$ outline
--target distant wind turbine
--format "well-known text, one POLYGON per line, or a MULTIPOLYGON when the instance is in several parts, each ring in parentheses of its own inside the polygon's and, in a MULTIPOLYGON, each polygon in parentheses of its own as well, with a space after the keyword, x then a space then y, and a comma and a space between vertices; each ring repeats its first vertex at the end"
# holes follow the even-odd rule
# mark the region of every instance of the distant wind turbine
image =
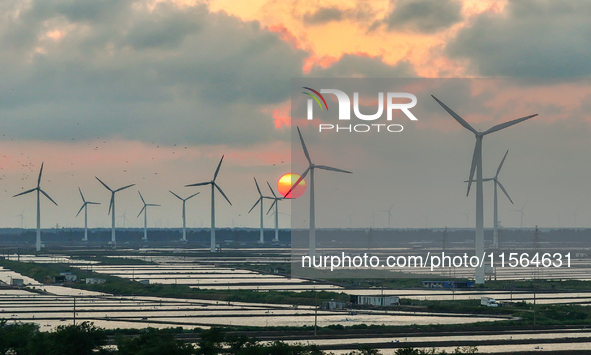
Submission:
POLYGON ((122 220, 123 222, 123 226, 125 229, 126 225, 126 222, 130 221, 129 220, 126 216, 126 211, 125 209, 123 214, 119 216, 122 220))
MULTIPOLYGON (((268 181, 267 184, 273 195, 273 199, 274 201, 270 207, 267 213, 268 214, 275 205, 275 233, 274 242, 278 242, 279 240, 278 216, 279 214, 278 206, 278 202, 285 199, 290 199, 282 196, 278 198, 268 181)), ((298 185, 293 185, 296 186, 298 185)))
POLYGON ((148 224, 147 219, 147 207, 151 207, 160 206, 159 204, 150 204, 146 203, 141 193, 142 192, 138 192, 143 204, 143 207, 138 214, 139 215, 135 218, 139 217, 144 211, 144 236, 142 240, 146 241, 148 240, 147 233, 148 224))
POLYGON ((264 243, 264 229, 263 214, 264 216, 263 201, 265 199, 272 199, 271 197, 263 196, 257 181, 255 177, 254 179, 255 183, 259 196, 259 200, 258 198, 256 202, 248 212, 249 214, 260 202, 260 234, 259 243, 262 244, 264 243))
POLYGON ((512 210, 515 211, 520 212, 520 228, 523 228, 523 218, 525 217, 525 213, 523 212, 525 207, 527 203, 528 202, 526 202, 521 209, 512 210))
POLYGON ((40 251, 42 246, 41 239, 41 230, 40 207, 40 195, 41 193, 57 206, 57 203, 44 191, 40 188, 40 184, 42 175, 43 165, 45 163, 42 163, 39 174, 37 186, 36 188, 28 190, 13 196, 15 197, 27 194, 36 191, 37 193, 37 219, 36 242, 36 251, 40 251))
POLYGON ((100 203, 88 201, 86 201, 82 193, 80 188, 78 188, 83 202, 83 204, 80 209, 76 215, 76 218, 84 208, 84 237, 81 241, 88 241, 88 237, 87 216, 87 209, 88 205, 99 205, 100 203))
POLYGON ((186 201, 195 196, 199 194, 199 192, 196 193, 184 199, 180 197, 180 196, 169 190, 169 192, 182 201, 182 212, 183 226, 182 237, 181 241, 185 242, 187 241, 186 234, 186 201))
POLYGON ((20 228, 23 229, 24 223, 24 210, 25 212, 24 208, 21 213, 22 214, 16 215, 15 216, 15 217, 19 217, 20 219, 20 228))
POLYGON ((382 210, 380 211, 388 214, 388 228, 392 227, 391 226, 391 219, 392 215, 391 211, 394 205, 394 204, 389 208, 391 209, 386 210, 382 210))
POLYGON ((498 168, 494 177, 490 179, 485 179, 484 181, 494 181, 494 209, 493 242, 493 248, 497 250, 499 246, 498 239, 498 230, 499 226, 498 213, 497 190, 497 186, 500 187, 503 192, 513 205, 513 202, 506 190, 499 180, 498 177, 504 162, 508 153, 508 149, 501 162, 498 167, 498 168))
MULTIPOLYGON (((537 114, 524 117, 496 125, 485 131, 478 131, 469 124, 461 117, 434 96, 432 96, 453 118, 465 128, 475 134, 476 140, 468 182, 467 196, 469 193, 475 170, 477 170, 476 175, 476 203, 475 248, 475 255, 478 256, 484 255, 484 226, 483 203, 483 190, 482 145, 482 141, 485 135, 498 131, 536 116, 537 114)), ((475 282, 478 284, 484 284, 484 265, 476 268, 475 282)))
POLYGON ((211 218, 210 241, 210 251, 215 253, 216 249, 215 226, 215 188, 219 191, 229 204, 232 205, 230 201, 219 186, 217 185, 215 181, 218 175, 224 157, 223 155, 217 167, 212 180, 208 182, 197 183, 188 185, 186 187, 198 186, 211 185, 211 218))
POLYGON ((134 186, 135 184, 128 185, 115 190, 113 190, 109 187, 97 177, 95 176, 96 179, 107 189, 111 192, 111 197, 109 205, 109 213, 112 217, 112 223, 111 240, 110 244, 116 249, 116 225, 115 202, 115 194, 118 192, 128 188, 134 186))
POLYGON ((299 184, 310 171, 310 208, 309 251, 310 256, 315 256, 316 252, 315 223, 314 178, 314 169, 318 168, 319 169, 339 172, 344 173, 352 173, 349 171, 343 170, 323 165, 316 165, 312 162, 298 126, 297 130, 304 153, 309 165, 308 167, 296 182, 284 196, 288 196, 293 188, 299 185, 299 184))

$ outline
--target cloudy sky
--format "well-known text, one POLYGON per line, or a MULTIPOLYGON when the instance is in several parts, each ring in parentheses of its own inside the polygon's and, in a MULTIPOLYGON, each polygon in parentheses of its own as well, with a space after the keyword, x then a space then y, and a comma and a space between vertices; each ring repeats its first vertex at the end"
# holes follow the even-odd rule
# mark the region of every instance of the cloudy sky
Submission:
MULTIPOLYGON (((89 225, 107 227, 109 193, 94 179, 95 175, 114 188, 134 183, 134 187, 120 193, 117 200, 117 215, 127 214, 126 226, 141 226, 139 190, 150 203, 161 203, 150 224, 180 226, 180 203, 167 190, 186 196, 201 191, 189 204, 189 226, 209 226, 209 190, 183 185, 210 180, 221 155, 225 155, 218 182, 233 203, 232 207, 218 199, 218 225, 257 226, 257 215, 246 213, 257 199, 252 177, 275 184, 281 175, 290 171, 292 158, 291 78, 509 78, 513 81, 492 85, 504 91, 486 90, 470 81, 453 82, 440 92, 469 121, 483 129, 516 117, 512 114, 541 114, 535 121, 485 140, 485 175, 494 171, 506 149, 510 149, 502 180, 516 204, 500 203, 502 225, 519 226, 519 209, 525 204, 526 226, 575 226, 588 226, 591 214, 590 192, 589 87, 591 48, 591 3, 576 1, 513 1, 451 0, 331 1, 286 0, 136 1, 0 0, 0 226, 18 227, 22 211, 25 226, 34 227, 35 196, 11 197, 35 186, 40 163, 45 162, 42 187, 60 206, 42 201, 43 226, 82 226, 82 218, 74 218, 81 202, 77 187, 91 200, 103 203, 91 212, 89 225), (481 110, 488 107, 496 113, 489 115, 481 110)), ((363 173, 326 191, 342 209, 319 220, 319 226, 349 225, 347 215, 358 209, 352 226, 368 226, 372 207, 377 211, 394 205, 392 224, 399 227, 466 226, 465 213, 471 213, 469 225, 473 225, 474 201, 466 196, 462 180, 467 178, 474 138, 431 101, 416 124, 408 125, 387 156, 391 165, 399 166, 398 175, 387 178, 394 186, 380 197, 369 197, 354 206, 338 202, 344 190, 361 192, 363 173)), ((321 143, 328 160, 340 146, 321 143)), ((387 223, 384 213, 376 217, 376 227, 387 223)), ((295 141, 293 154, 301 154, 299 142, 295 141)), ((289 216, 281 215, 282 224, 288 226, 289 216)), ((366 151, 348 156, 364 158, 366 151)), ((490 202, 491 188, 484 196, 490 202)))

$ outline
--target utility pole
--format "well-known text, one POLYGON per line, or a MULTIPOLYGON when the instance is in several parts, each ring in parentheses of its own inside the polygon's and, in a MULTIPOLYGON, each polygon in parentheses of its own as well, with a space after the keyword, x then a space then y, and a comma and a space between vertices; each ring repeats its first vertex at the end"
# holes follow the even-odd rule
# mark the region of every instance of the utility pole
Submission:
POLYGON ((73 301, 73 324, 75 327, 76 323, 76 299, 74 296, 73 301))
POLYGON ((317 336, 317 317, 318 305, 317 298, 318 296, 316 294, 315 299, 315 313, 314 330, 314 336, 317 336))

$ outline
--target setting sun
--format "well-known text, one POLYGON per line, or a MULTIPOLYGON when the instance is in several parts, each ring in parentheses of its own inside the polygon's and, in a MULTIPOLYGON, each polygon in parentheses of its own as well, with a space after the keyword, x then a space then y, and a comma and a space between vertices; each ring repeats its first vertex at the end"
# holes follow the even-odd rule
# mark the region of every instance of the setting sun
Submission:
POLYGON ((289 192, 290 188, 295 184, 301 175, 293 173, 289 173, 282 176, 279 180, 277 186, 279 191, 281 195, 290 198, 297 198, 302 196, 306 189, 306 183, 305 178, 301 180, 297 187, 296 187, 286 196, 284 195, 289 192))

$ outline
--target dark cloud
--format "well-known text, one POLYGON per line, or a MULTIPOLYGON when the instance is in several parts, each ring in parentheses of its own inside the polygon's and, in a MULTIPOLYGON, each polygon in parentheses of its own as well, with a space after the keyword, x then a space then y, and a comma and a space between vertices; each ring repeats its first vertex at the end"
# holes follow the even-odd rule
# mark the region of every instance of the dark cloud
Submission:
POLYGON ((222 13, 210 13, 205 6, 180 9, 171 4, 159 3, 152 9, 129 2, 84 4, 77 2, 55 0, 34 2, 28 7, 0 5, 6 16, 0 27, 0 40, 4 48, 0 63, 0 129, 15 138, 51 140, 82 139, 101 136, 174 143, 243 145, 275 139, 273 116, 263 113, 263 105, 281 103, 289 99, 289 79, 302 75, 303 60, 309 53, 291 47, 275 33, 260 27, 259 22, 246 22, 222 13), (65 32, 59 40, 48 38, 47 34, 57 30, 65 32))
POLYGON ((462 20, 461 12, 462 4, 456 0, 400 0, 392 3, 394 7, 393 11, 389 14, 385 20, 388 30, 407 30, 415 32, 428 33, 434 33, 445 29, 462 20))
POLYGON ((343 11, 337 8, 333 7, 323 7, 312 13, 306 13, 303 18, 304 24, 315 25, 324 24, 330 22, 337 21, 341 21, 343 18, 343 11))
POLYGON ((566 77, 587 76, 591 75, 591 39, 588 34, 591 33, 591 23, 589 19, 591 12, 591 3, 580 1, 566 1, 558 2, 546 0, 510 1, 502 14, 483 13, 473 20, 470 25, 459 32, 456 38, 447 45, 446 52, 451 58, 469 59, 472 72, 486 76, 529 77, 566 77))
POLYGON ((340 77, 347 78, 356 77, 377 78, 390 77, 394 78, 407 77, 416 77, 413 65, 405 61, 402 61, 393 66, 385 63, 378 57, 371 57, 363 55, 345 54, 335 63, 325 69, 317 66, 312 69, 309 74, 310 77, 328 77, 335 78, 340 77))

